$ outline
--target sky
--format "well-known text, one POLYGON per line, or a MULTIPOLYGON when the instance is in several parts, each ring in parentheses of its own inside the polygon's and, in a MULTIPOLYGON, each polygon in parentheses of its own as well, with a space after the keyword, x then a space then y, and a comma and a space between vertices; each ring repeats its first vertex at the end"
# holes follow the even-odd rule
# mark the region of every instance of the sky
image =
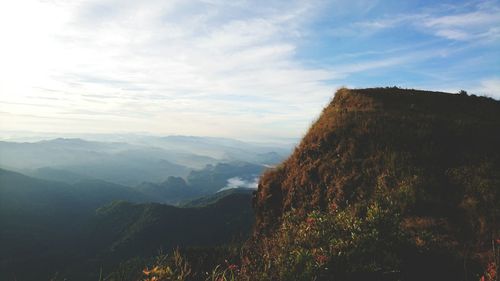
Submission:
POLYGON ((90 1, 50 0, 5 0, 0 3, 0 130, 69 133, 118 133, 139 132, 158 135, 186 135, 213 136, 260 140, 301 137, 331 99, 339 87, 361 87, 394 86, 456 92, 462 89, 474 94, 500 98, 500 1, 421 1, 333 0, 329 1, 191 0, 110 0, 90 1))

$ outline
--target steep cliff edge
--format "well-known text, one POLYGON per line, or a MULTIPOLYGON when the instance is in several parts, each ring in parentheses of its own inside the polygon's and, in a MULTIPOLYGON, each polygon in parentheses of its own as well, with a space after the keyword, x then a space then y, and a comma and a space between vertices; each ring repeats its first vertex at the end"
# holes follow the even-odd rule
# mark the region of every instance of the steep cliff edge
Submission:
MULTIPOLYGON (((452 255, 458 260, 463 259, 460 271, 453 278, 465 279, 479 275, 480 266, 495 258, 490 248, 499 237, 500 199, 500 102, 490 98, 394 88, 376 88, 372 89, 340 89, 290 157, 279 166, 266 172, 261 178, 254 204, 256 210, 255 247, 268 252, 260 254, 277 255, 270 245, 263 246, 265 239, 277 239, 285 224, 289 225, 288 215, 311 219, 311 211, 333 215, 345 212, 360 220, 361 227, 371 218, 374 209, 386 209, 394 217, 395 229, 414 252, 411 262, 438 259, 452 255), (431 253, 437 246, 443 246, 450 255, 431 253), (468 263, 479 265, 473 269, 466 268, 468 263)), ((378 271, 404 272, 410 261, 403 258, 384 270, 384 261, 379 262, 378 271)), ((331 255, 342 255, 332 250, 331 240, 317 249, 324 251, 325 262, 334 260, 331 255)), ((443 271, 454 270, 459 262, 444 261, 443 271)), ((387 237, 379 235, 384 230, 376 225, 369 229, 376 232, 381 242, 387 237)), ((404 256, 406 248, 398 247, 392 254, 404 256)), ((443 272, 434 276, 450 280, 443 272)), ((411 268, 406 272, 417 272, 419 268, 411 268)), ((277 273, 272 278, 285 278, 277 273)), ((424 279, 428 275, 418 275, 424 279)), ((297 232, 302 228, 296 225, 297 232)))

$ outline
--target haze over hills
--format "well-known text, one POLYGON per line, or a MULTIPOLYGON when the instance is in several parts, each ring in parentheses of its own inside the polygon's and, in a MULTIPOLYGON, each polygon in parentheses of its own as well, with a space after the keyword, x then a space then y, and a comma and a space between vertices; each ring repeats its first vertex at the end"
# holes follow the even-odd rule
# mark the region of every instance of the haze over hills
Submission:
POLYGON ((29 142, 0 141, 0 240, 2 251, 0 262, 4 279, 15 275, 20 280, 37 280, 38 275, 47 281, 58 271, 78 280, 87 280, 85 276, 96 276, 99 267, 107 265, 107 273, 121 262, 136 256, 146 257, 154 254, 161 246, 168 250, 176 246, 213 246, 246 237, 250 230, 253 220, 250 204, 251 193, 256 187, 256 180, 263 170, 284 158, 290 152, 290 145, 275 145, 248 143, 230 139, 178 136, 162 137, 137 136, 127 141, 94 141, 75 138, 59 138, 29 142), (232 188, 253 187, 246 192, 231 192, 232 188), (32 267, 29 272, 21 273, 21 269, 28 265, 32 267), (162 204, 183 205, 181 209, 162 204))
POLYGON ((203 169, 206 165, 224 162, 246 162, 261 165, 271 165, 277 163, 287 156, 291 150, 292 144, 273 145, 248 143, 231 139, 200 137, 174 136, 161 137, 136 136, 129 142, 103 142, 60 138, 29 143, 25 142, 20 143, 0 141, 0 167, 45 179, 75 182, 81 179, 99 179, 123 185, 135 186, 145 182, 159 183, 165 181, 170 176, 185 177, 193 170, 203 169))

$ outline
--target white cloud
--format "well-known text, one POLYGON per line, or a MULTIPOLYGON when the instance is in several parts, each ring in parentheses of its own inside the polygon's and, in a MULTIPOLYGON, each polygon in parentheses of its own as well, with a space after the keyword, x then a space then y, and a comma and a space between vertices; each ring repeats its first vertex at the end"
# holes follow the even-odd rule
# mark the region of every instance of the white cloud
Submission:
POLYGON ((479 85, 476 89, 475 88, 473 93, 487 96, 500 100, 500 77, 494 77, 486 79, 485 79, 481 81, 479 85))
MULTIPOLYGON (((2 23, 8 45, 2 46, 1 87, 0 106, 10 117, 19 115, 26 125, 29 121, 26 114, 53 119, 52 130, 89 131, 115 129, 135 131, 151 130, 157 133, 177 133, 237 136, 276 134, 295 135, 305 128, 297 126, 294 131, 276 130, 288 117, 310 119, 308 115, 319 110, 332 91, 332 86, 324 84, 321 80, 331 78, 327 70, 306 68, 294 60, 296 41, 302 31, 300 26, 313 12, 309 3, 287 1, 281 8, 265 5, 259 10, 245 1, 226 3, 215 1, 115 1, 47 2, 30 1, 30 5, 0 3, 2 23), (57 121, 62 117, 87 121, 71 123, 57 121), (289 109, 308 104, 308 109, 298 113, 289 109), (247 125, 254 129, 241 132, 247 125), (262 117, 256 121, 254 112, 262 117)), ((33 126, 24 129, 40 129, 40 120, 33 120, 33 126)))
POLYGON ((495 35, 497 28, 500 24, 500 8, 490 8, 486 9, 481 6, 477 6, 477 10, 472 12, 460 13, 452 15, 438 16, 428 15, 423 20, 422 26, 431 31, 437 36, 452 40, 463 41, 482 40, 493 40, 497 39, 495 35))
POLYGON ((259 177, 256 177, 252 180, 246 180, 239 177, 234 177, 227 180, 227 183, 225 187, 219 190, 219 192, 225 190, 237 188, 251 188, 256 189, 258 186, 259 177))
POLYGON ((480 3, 470 4, 470 3, 454 5, 439 5, 430 9, 417 10, 412 13, 383 15, 382 17, 373 19, 355 22, 348 27, 334 29, 332 33, 337 33, 337 36, 347 36, 372 35, 378 32, 394 28, 409 26, 423 33, 431 34, 437 37, 458 41, 498 40, 500 32, 498 28, 500 25, 500 6, 493 1, 480 3), (461 9, 463 5, 472 6, 465 12, 461 9))

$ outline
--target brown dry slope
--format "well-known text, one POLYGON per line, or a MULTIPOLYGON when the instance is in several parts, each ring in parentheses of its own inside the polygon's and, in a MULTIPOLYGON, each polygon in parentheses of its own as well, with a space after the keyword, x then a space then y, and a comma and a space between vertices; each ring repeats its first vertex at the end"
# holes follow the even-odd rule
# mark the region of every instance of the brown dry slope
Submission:
MULTIPOLYGON (((250 262, 256 271, 268 271, 259 278, 282 279, 284 275, 277 271, 286 263, 272 264, 277 260, 281 260, 280 251, 265 243, 272 240, 277 244, 286 242, 275 240, 284 237, 281 228, 289 215, 305 218, 314 210, 332 216, 340 212, 347 212, 360 219, 362 228, 378 199, 383 198, 397 219, 397 230, 406 240, 391 253, 397 258, 387 270, 383 259, 374 261, 375 266, 359 270, 377 272, 379 278, 386 271, 396 272, 390 277, 399 280, 437 279, 456 280, 473 280, 481 275, 485 266, 494 260, 491 242, 499 238, 500 196, 500 102, 489 98, 447 93, 389 88, 340 89, 305 136, 292 155, 278 167, 268 171, 262 176, 254 203, 257 215, 252 249, 259 256, 269 257, 269 266, 255 260, 250 262), (436 247, 445 248, 436 254, 436 247)), ((326 239, 327 243, 317 248, 324 252, 321 263, 330 263, 330 269, 312 269, 314 278, 332 280, 341 275, 343 280, 356 279, 356 270, 333 268, 338 264, 332 255, 342 256, 345 252, 338 253, 331 236, 326 239)), ((371 224, 384 246, 383 226, 371 224)), ((296 275, 285 277, 300 279, 296 275)), ((297 232, 302 228, 296 225, 297 232)))

